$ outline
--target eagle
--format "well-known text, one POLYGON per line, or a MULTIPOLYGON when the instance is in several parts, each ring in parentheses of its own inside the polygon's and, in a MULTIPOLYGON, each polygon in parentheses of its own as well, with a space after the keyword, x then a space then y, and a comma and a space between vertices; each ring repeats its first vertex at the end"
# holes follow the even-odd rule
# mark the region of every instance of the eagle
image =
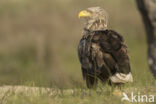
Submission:
POLYGON ((131 72, 129 55, 127 46, 126 45, 123 38, 120 34, 113 30, 107 28, 108 22, 108 15, 106 11, 102 8, 98 7, 91 7, 81 11, 78 13, 79 18, 84 18, 85 22, 84 28, 82 34, 83 35, 79 43, 78 48, 78 55, 81 66, 83 78, 86 82, 87 87, 89 88, 93 88, 97 87, 98 80, 100 80, 104 83, 108 83, 110 85, 117 85, 124 84, 129 82, 133 82, 133 78, 131 72))

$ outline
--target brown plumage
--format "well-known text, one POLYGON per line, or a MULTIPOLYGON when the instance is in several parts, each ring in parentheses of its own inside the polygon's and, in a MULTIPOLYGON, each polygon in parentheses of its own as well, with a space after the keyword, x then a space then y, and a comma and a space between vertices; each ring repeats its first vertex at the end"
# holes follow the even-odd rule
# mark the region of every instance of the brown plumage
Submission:
POLYGON ((123 37, 116 32, 112 30, 108 30, 107 27, 107 16, 104 16, 106 12, 102 9, 98 7, 94 7, 87 9, 84 14, 80 12, 79 16, 85 18, 86 22, 85 27, 83 31, 83 36, 78 46, 78 54, 81 65, 81 66, 83 77, 86 81, 87 87, 91 88, 97 85, 97 80, 99 79, 103 81, 103 82, 107 82, 117 84, 132 82, 133 80, 130 69, 130 64, 127 47, 125 43, 124 42, 123 37), (85 13, 88 13, 86 16, 85 13))

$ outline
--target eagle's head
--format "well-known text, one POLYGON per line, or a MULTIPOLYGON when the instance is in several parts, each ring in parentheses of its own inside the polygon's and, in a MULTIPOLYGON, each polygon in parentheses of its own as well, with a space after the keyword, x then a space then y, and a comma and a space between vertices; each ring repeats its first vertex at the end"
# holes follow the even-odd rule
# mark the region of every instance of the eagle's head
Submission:
POLYGON ((88 8, 85 10, 80 11, 78 15, 80 19, 81 18, 84 18, 85 20, 85 29, 87 29, 91 31, 100 30, 106 30, 107 28, 108 21, 108 17, 107 12, 103 9, 99 7, 90 7, 92 8, 88 8))

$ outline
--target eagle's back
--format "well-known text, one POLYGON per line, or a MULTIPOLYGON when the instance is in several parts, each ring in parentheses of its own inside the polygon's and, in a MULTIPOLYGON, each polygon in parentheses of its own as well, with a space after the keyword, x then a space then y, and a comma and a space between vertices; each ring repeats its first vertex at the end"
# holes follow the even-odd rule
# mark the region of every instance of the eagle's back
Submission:
POLYGON ((122 36, 115 32, 116 31, 108 30, 104 30, 106 31, 102 31, 86 32, 86 33, 82 38, 80 41, 78 48, 78 54, 81 65, 82 70, 83 78, 86 79, 87 85, 89 87, 91 87, 97 83, 97 78, 98 78, 105 82, 105 81, 110 80, 114 83, 124 83, 132 81, 132 77, 130 71, 130 65, 129 58, 128 54, 127 47, 124 42, 122 36))

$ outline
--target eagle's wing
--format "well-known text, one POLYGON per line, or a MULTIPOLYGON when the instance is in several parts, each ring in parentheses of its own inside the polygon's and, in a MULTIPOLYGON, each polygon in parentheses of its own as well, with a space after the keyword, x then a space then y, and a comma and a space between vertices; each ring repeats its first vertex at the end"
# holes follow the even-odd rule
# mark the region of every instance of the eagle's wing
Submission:
POLYGON ((90 37, 91 39, 90 35, 85 35, 80 41, 79 45, 78 46, 78 52, 79 60, 81 64, 82 73, 84 81, 85 79, 86 81, 87 87, 89 88, 96 87, 97 81, 97 79, 95 75, 94 65, 92 60, 91 49, 92 51, 91 46, 91 42, 90 37))
POLYGON ((107 31, 96 31, 92 40, 95 43, 99 45, 101 50, 102 50, 103 54, 103 58, 105 66, 105 69, 110 69, 111 74, 110 77, 111 81, 115 83, 121 83, 132 82, 133 80, 130 70, 130 63, 128 53, 127 47, 123 40, 122 36, 115 32, 116 31, 109 30, 105 30, 107 31))

